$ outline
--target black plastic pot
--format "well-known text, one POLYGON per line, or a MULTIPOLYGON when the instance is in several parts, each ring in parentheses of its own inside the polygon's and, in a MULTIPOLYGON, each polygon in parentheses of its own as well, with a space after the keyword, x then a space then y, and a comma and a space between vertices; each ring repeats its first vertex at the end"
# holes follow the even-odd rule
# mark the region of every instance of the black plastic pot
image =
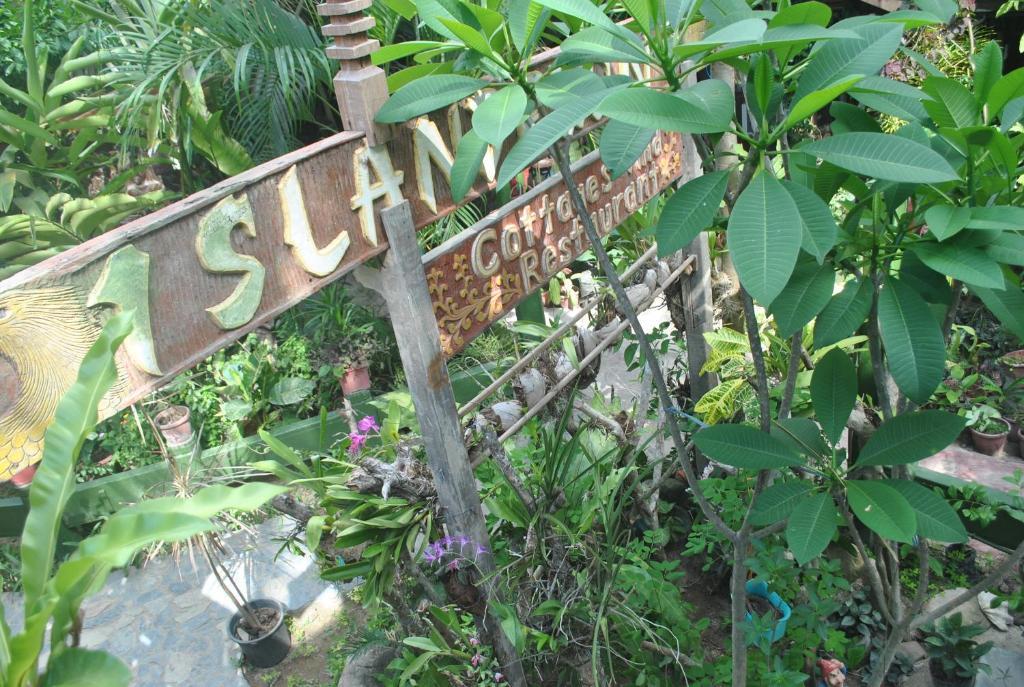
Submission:
POLYGON ((262 637, 251 640, 243 640, 238 635, 238 627, 242 619, 241 613, 236 612, 229 621, 227 629, 230 638, 240 646, 246 662, 255 667, 266 668, 274 666, 281 662, 288 654, 290 650, 290 634, 285 619, 286 609, 279 601, 267 599, 257 599, 249 602, 250 608, 271 608, 278 611, 278 620, 272 631, 262 637))

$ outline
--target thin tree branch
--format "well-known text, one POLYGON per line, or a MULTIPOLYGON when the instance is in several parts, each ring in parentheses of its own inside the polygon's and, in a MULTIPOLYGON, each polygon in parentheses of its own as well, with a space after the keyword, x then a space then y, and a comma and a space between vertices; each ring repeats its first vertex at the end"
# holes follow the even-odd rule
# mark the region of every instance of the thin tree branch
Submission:
MULTIPOLYGON (((651 374, 674 446, 680 456, 684 456, 685 446, 678 424, 672 412, 674 405, 659 363, 632 305, 592 221, 584 200, 574 181, 566 143, 560 140, 550 149, 565 183, 574 209, 584 229, 599 264, 608 281, 619 307, 629 322, 637 338, 638 345, 651 374)), ((682 466, 692 492, 703 514, 716 529, 731 541, 735 541, 736 533, 723 520, 700 489, 697 478, 689 461, 683 459, 682 466)))
POLYGON ((853 541, 856 549, 863 560, 864 565, 868 572, 869 583, 876 597, 876 601, 887 621, 891 625, 896 625, 896 621, 893 617, 886 598, 882 581, 874 561, 870 556, 857 528, 851 512, 843 498, 836 499, 853 541))
POLYGON ((762 431, 770 433, 771 425, 771 418, 770 399, 766 369, 754 304, 749 292, 741 286, 740 295, 743 307, 746 332, 756 373, 757 383, 756 387, 760 411, 760 426, 762 431))
POLYGON ((796 386, 796 380, 803 351, 802 340, 802 330, 795 333, 791 339, 791 349, 785 387, 781 401, 778 416, 780 420, 789 419, 791 414, 791 408, 796 386))
POLYGON ((918 586, 910 607, 905 614, 897 604, 898 623, 891 628, 874 670, 869 679, 868 687, 881 687, 898 648, 903 639, 907 635, 911 621, 920 611, 927 598, 927 592, 930 581, 929 552, 927 540, 918 536, 916 544, 919 571, 918 586))

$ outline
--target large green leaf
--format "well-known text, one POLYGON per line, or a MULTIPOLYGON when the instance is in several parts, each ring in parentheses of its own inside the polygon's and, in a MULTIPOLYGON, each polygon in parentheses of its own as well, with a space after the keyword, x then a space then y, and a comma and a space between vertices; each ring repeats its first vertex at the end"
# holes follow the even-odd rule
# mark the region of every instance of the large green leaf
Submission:
POLYGON ((944 127, 958 128, 969 127, 980 123, 981 108, 971 92, 959 82, 943 77, 929 76, 925 81, 922 88, 933 99, 924 101, 923 106, 937 126, 944 127))
POLYGON ((1013 333, 1020 341, 1024 342, 1024 291, 1018 278, 1009 272, 1004 272, 1004 290, 990 289, 968 284, 969 289, 978 296, 989 310, 997 317, 1001 324, 1013 333))
POLYGON ((922 10, 933 15, 943 22, 948 23, 957 11, 958 5, 954 0, 915 0, 914 4, 922 10))
POLYGON ((815 321, 814 342, 815 348, 820 349, 849 337, 863 324, 871 308, 872 300, 872 286, 869 280, 851 279, 844 287, 842 291, 834 296, 815 321))
POLYGON ((828 303, 832 294, 835 281, 835 274, 831 265, 827 264, 819 265, 811 258, 805 256, 797 264, 789 281, 783 290, 772 302, 769 309, 774 317, 780 336, 788 337, 800 330, 818 314, 828 303))
POLYGON ((768 172, 759 172, 738 199, 729 218, 727 243, 742 284, 753 297, 765 304, 771 303, 785 287, 796 264, 801 242, 801 217, 793 199, 779 181, 768 172))
POLYGON ((782 6, 769 21, 769 27, 786 26, 795 24, 800 25, 808 24, 823 27, 827 26, 832 16, 832 10, 827 4, 813 0, 782 6))
POLYGON ((480 173, 481 166, 488 150, 488 144, 473 129, 464 134, 458 145, 454 162, 451 170, 450 181, 452 199, 456 202, 460 202, 473 186, 480 173))
POLYGON ((800 215, 802 230, 802 249, 816 258, 819 263, 823 263, 825 257, 835 244, 838 233, 838 227, 831 211, 826 203, 811 189, 789 180, 782 180, 782 184, 793 200, 800 215))
POLYGON ((687 182, 674 193, 665 204, 655 230, 655 234, 660 255, 668 255, 681 249, 692 241, 700 232, 709 227, 718 211, 728 185, 729 171, 719 171, 702 175, 687 182))
POLYGON ((856 401, 857 391, 857 375, 855 367, 847 354, 839 348, 833 348, 818 363, 813 372, 810 387, 812 403, 817 417, 826 435, 833 445, 837 444, 856 401))
POLYGON ((1001 47, 997 41, 988 41, 983 49, 971 57, 971 61, 975 69, 974 82, 974 89, 975 97, 981 102, 985 102, 995 83, 1001 78, 1003 71, 1003 59, 1001 47))
POLYGON ((239 486, 213 485, 204 488, 188 499, 171 496, 144 500, 138 503, 119 510, 118 515, 134 515, 146 513, 177 513, 204 519, 208 519, 222 512, 235 510, 246 512, 258 508, 274 497, 287 492, 288 488, 284 486, 260 482, 251 482, 239 486))
POLYGON ((940 241, 950 238, 966 227, 971 217, 971 208, 954 206, 947 204, 940 204, 931 207, 925 213, 925 220, 931 233, 940 241))
POLYGON ((760 41, 767 29, 767 24, 763 19, 753 18, 745 18, 728 24, 709 33, 701 39, 693 41, 689 41, 675 48, 676 55, 682 59, 724 45, 736 43, 752 43, 760 41))
POLYGON ((50 662, 45 676, 40 687, 128 687, 132 680, 132 672, 121 660, 105 652, 74 647, 65 649, 50 662))
POLYGON ((614 27, 614 22, 597 6, 590 0, 535 0, 540 4, 552 10, 584 21, 590 24, 610 29, 614 27))
POLYGON ((960 179, 958 175, 945 159, 925 145, 897 136, 864 132, 852 132, 836 135, 802 145, 799 150, 816 156, 845 169, 870 177, 904 183, 938 183, 960 179))
POLYGON ((923 298, 911 287, 896 279, 889 279, 883 287, 878 301, 878 319, 881 335, 893 380, 908 398, 918 404, 925 404, 942 379, 945 361, 945 345, 940 327, 923 298))
POLYGON ((783 129, 788 129, 807 118, 828 105, 838 97, 847 91, 864 77, 861 73, 842 77, 831 84, 807 94, 794 104, 789 114, 783 124, 783 129))
POLYGON ((707 456, 721 463, 741 468, 754 469, 779 469, 784 467, 801 465, 800 458, 789 446, 779 439, 747 425, 716 425, 704 428, 697 433, 694 438, 695 445, 707 456))
POLYGON ((615 120, 611 120, 605 127, 601 134, 599 146, 602 161, 609 170, 613 179, 617 178, 626 172, 629 168, 643 153, 656 133, 653 129, 641 127, 615 120))
POLYGON ((1005 106, 1012 100, 1024 95, 1024 66, 1010 72, 999 79, 992 87, 987 99, 988 111, 988 117, 993 118, 999 116, 1005 106))
MULTIPOLYGON (((213 530, 216 526, 209 518, 183 512, 164 512, 117 513, 105 522, 100 532, 89 537, 81 542, 74 557, 92 560, 108 568, 125 566, 139 550, 156 543, 173 543, 185 541, 197 535, 213 530)), ((178 505, 183 511, 187 504, 187 500, 178 500, 178 505)))
POLYGON ((1013 231, 1024 230, 1024 208, 1004 205, 996 205, 984 207, 972 207, 970 219, 967 228, 982 229, 1009 230, 1013 231))
POLYGON ((529 54, 539 38, 546 20, 546 16, 551 12, 538 2, 530 0, 513 0, 505 3, 508 10, 508 25, 513 43, 520 54, 529 54))
POLYGON ((515 176, 579 123, 594 112, 598 104, 607 94, 602 91, 585 96, 573 99, 547 115, 527 130, 508 153, 499 170, 497 184, 499 188, 506 186, 515 176))
POLYGON ((910 121, 925 119, 928 115, 922 103, 930 99, 928 95, 916 88, 902 82, 876 75, 864 78, 850 91, 850 95, 866 107, 910 121))
POLYGON ((575 68, 558 71, 547 75, 536 82, 535 87, 537 97, 542 104, 550 109, 555 110, 582 97, 604 89, 604 84, 599 76, 589 69, 575 68))
POLYGON ((721 81, 707 81, 675 94, 671 94, 641 87, 618 90, 607 97, 597 109, 608 118, 637 126, 686 133, 714 133, 723 131, 730 126, 734 103, 731 92, 721 81))
POLYGON ((58 403, 53 421, 45 432, 43 457, 29 491, 30 508, 21 537, 21 568, 26 614, 33 613, 52 570, 62 513, 74 489, 74 466, 83 443, 96 423, 99 403, 118 376, 113 354, 131 331, 131 313, 116 315, 108 322, 80 365, 77 379, 58 403))
POLYGON ((473 130, 478 136, 498 150, 507 137, 519 126, 526 112, 528 101, 525 91, 519 85, 512 85, 493 93, 478 106, 472 117, 473 130))
POLYGON ((807 481, 791 481, 774 484, 758 495, 751 513, 751 522, 756 525, 768 525, 786 519, 792 512, 812 491, 812 486, 807 481))
POLYGON ((631 41, 619 34, 613 34, 600 27, 589 27, 571 36, 561 44, 560 62, 568 62, 584 60, 602 63, 612 62, 619 63, 645 63, 649 60, 639 41, 631 41))
POLYGON ((930 268, 938 273, 986 288, 1003 289, 1003 280, 998 263, 982 249, 954 241, 946 243, 921 242, 914 244, 913 249, 919 258, 930 268))
POLYGON ((798 565, 804 565, 822 553, 828 545, 838 528, 836 505, 829 493, 818 493, 801 500, 789 516, 786 531, 787 543, 798 565))
POLYGON ((774 421, 770 433, 789 445, 804 458, 804 462, 816 461, 830 456, 831 451, 822 434, 821 427, 812 419, 803 417, 789 418, 774 421))
POLYGON ((946 543, 965 543, 968 539, 968 534, 961 519, 947 501, 935 492, 913 481, 891 479, 884 482, 903 495, 916 513, 919 536, 931 540, 946 543))
POLYGON ((849 480, 847 484, 847 495, 852 512, 863 524, 884 538, 906 543, 911 543, 917 530, 916 514, 907 501, 899 492, 883 483, 875 480, 849 480))
POLYGON ((924 459, 948 447, 965 427, 965 420, 961 417, 945 411, 931 409, 902 414, 885 421, 871 437, 857 458, 856 466, 885 465, 904 465, 924 459))
POLYGON ((899 46, 903 32, 902 26, 877 23, 850 27, 859 37, 830 40, 812 55, 806 68, 800 76, 794 98, 797 102, 809 94, 854 74, 877 74, 899 46))
POLYGON ((486 81, 459 75, 443 74, 424 76, 400 88, 385 102, 376 115, 376 121, 383 123, 400 123, 449 105, 470 96, 488 85, 486 81))

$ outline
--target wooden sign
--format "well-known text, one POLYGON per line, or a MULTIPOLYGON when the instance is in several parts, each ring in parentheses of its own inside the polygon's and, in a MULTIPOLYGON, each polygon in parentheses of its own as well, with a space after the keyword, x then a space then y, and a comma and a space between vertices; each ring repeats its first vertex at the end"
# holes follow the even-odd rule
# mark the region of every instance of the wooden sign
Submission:
MULTIPOLYGON (((101 406, 101 418, 111 415, 262 324, 385 249, 379 211, 410 198, 415 225, 419 228, 454 210, 447 181, 457 144, 468 121, 467 105, 462 104, 403 125, 389 143, 370 147, 361 133, 342 133, 259 166, 29 268, 0 283, 0 482, 41 458, 42 434, 54 415, 57 402, 76 377, 79 364, 108 316, 123 309, 135 311, 135 329, 119 352, 119 380, 101 406)), ((494 173, 493 157, 485 160, 472 197, 487 189, 494 173)))
MULTIPOLYGON (((424 264, 445 354, 450 357, 529 294, 546 285, 552 276, 582 253, 590 245, 578 217, 574 212, 564 180, 557 174, 424 256, 424 264)), ((598 231, 605 236, 679 177, 682 171, 682 139, 679 134, 659 132, 637 162, 622 176, 614 180, 595 151, 573 165, 574 177, 598 231)))

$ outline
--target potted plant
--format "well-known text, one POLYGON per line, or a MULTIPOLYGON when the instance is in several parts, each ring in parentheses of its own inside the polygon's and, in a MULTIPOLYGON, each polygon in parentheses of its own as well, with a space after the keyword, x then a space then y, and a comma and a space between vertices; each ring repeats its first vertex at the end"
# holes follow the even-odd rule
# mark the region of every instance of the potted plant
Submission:
MULTIPOLYGON (((223 555, 227 550, 215 529, 191 536, 182 543, 171 545, 171 554, 177 559, 187 547, 189 560, 194 560, 196 549, 205 558, 216 581, 236 610, 227 623, 228 638, 238 644, 246 661, 254 667, 268 668, 278 664, 289 654, 291 644, 290 632, 286 623, 287 609, 277 600, 260 598, 248 599, 234 579, 230 570, 223 560, 223 555)), ((199 467, 200 441, 193 442, 191 459, 186 461, 179 460, 159 432, 156 440, 161 454, 168 465, 174 497, 186 501, 204 489, 225 488, 217 483, 231 478, 220 475, 209 478, 208 473, 199 467)), ((231 525, 245 528, 244 522, 225 511, 216 514, 212 519, 215 525, 231 525)), ((280 488, 268 484, 268 493, 280 494, 280 488)), ((156 430, 157 418, 146 418, 156 430)), ((144 510, 150 502, 143 500, 139 507, 144 510)))
POLYGON ((785 634, 788 622, 792 612, 790 605, 786 602, 775 592, 770 590, 766 582, 760 579, 751 579, 746 582, 746 589, 748 597, 748 606, 746 614, 746 622, 753 622, 755 617, 762 618, 768 617, 771 621, 770 627, 764 631, 760 639, 768 643, 772 643, 781 639, 785 634))
POLYGON ((984 628, 977 625, 964 625, 962 615, 956 613, 940 619, 934 624, 925 628, 924 644, 930 660, 930 671, 936 687, 971 687, 975 684, 979 670, 988 674, 991 669, 979 661, 993 646, 992 642, 978 643, 974 638, 984 633, 984 628))
POLYGON ((369 358, 374 348, 373 329, 372 324, 364 323, 350 328, 324 349, 325 360, 339 380, 343 394, 347 396, 370 388, 369 367, 369 358))
POLYGON ((332 374, 338 377, 344 394, 348 395, 370 388, 369 361, 378 344, 375 329, 378 320, 370 310, 352 301, 340 286, 334 284, 319 293, 305 304, 303 316, 305 332, 321 349, 321 377, 332 374))
POLYGON ((979 404, 969 407, 965 414, 970 432, 974 448, 981 453, 992 456, 999 454, 1005 447, 1010 429, 1009 422, 1002 418, 999 410, 992 406, 985 404, 979 404))
POLYGON ((169 448, 176 448, 187 445, 193 438, 193 431, 190 420, 190 411, 188 407, 181 405, 170 405, 156 414, 152 421, 169 448))

